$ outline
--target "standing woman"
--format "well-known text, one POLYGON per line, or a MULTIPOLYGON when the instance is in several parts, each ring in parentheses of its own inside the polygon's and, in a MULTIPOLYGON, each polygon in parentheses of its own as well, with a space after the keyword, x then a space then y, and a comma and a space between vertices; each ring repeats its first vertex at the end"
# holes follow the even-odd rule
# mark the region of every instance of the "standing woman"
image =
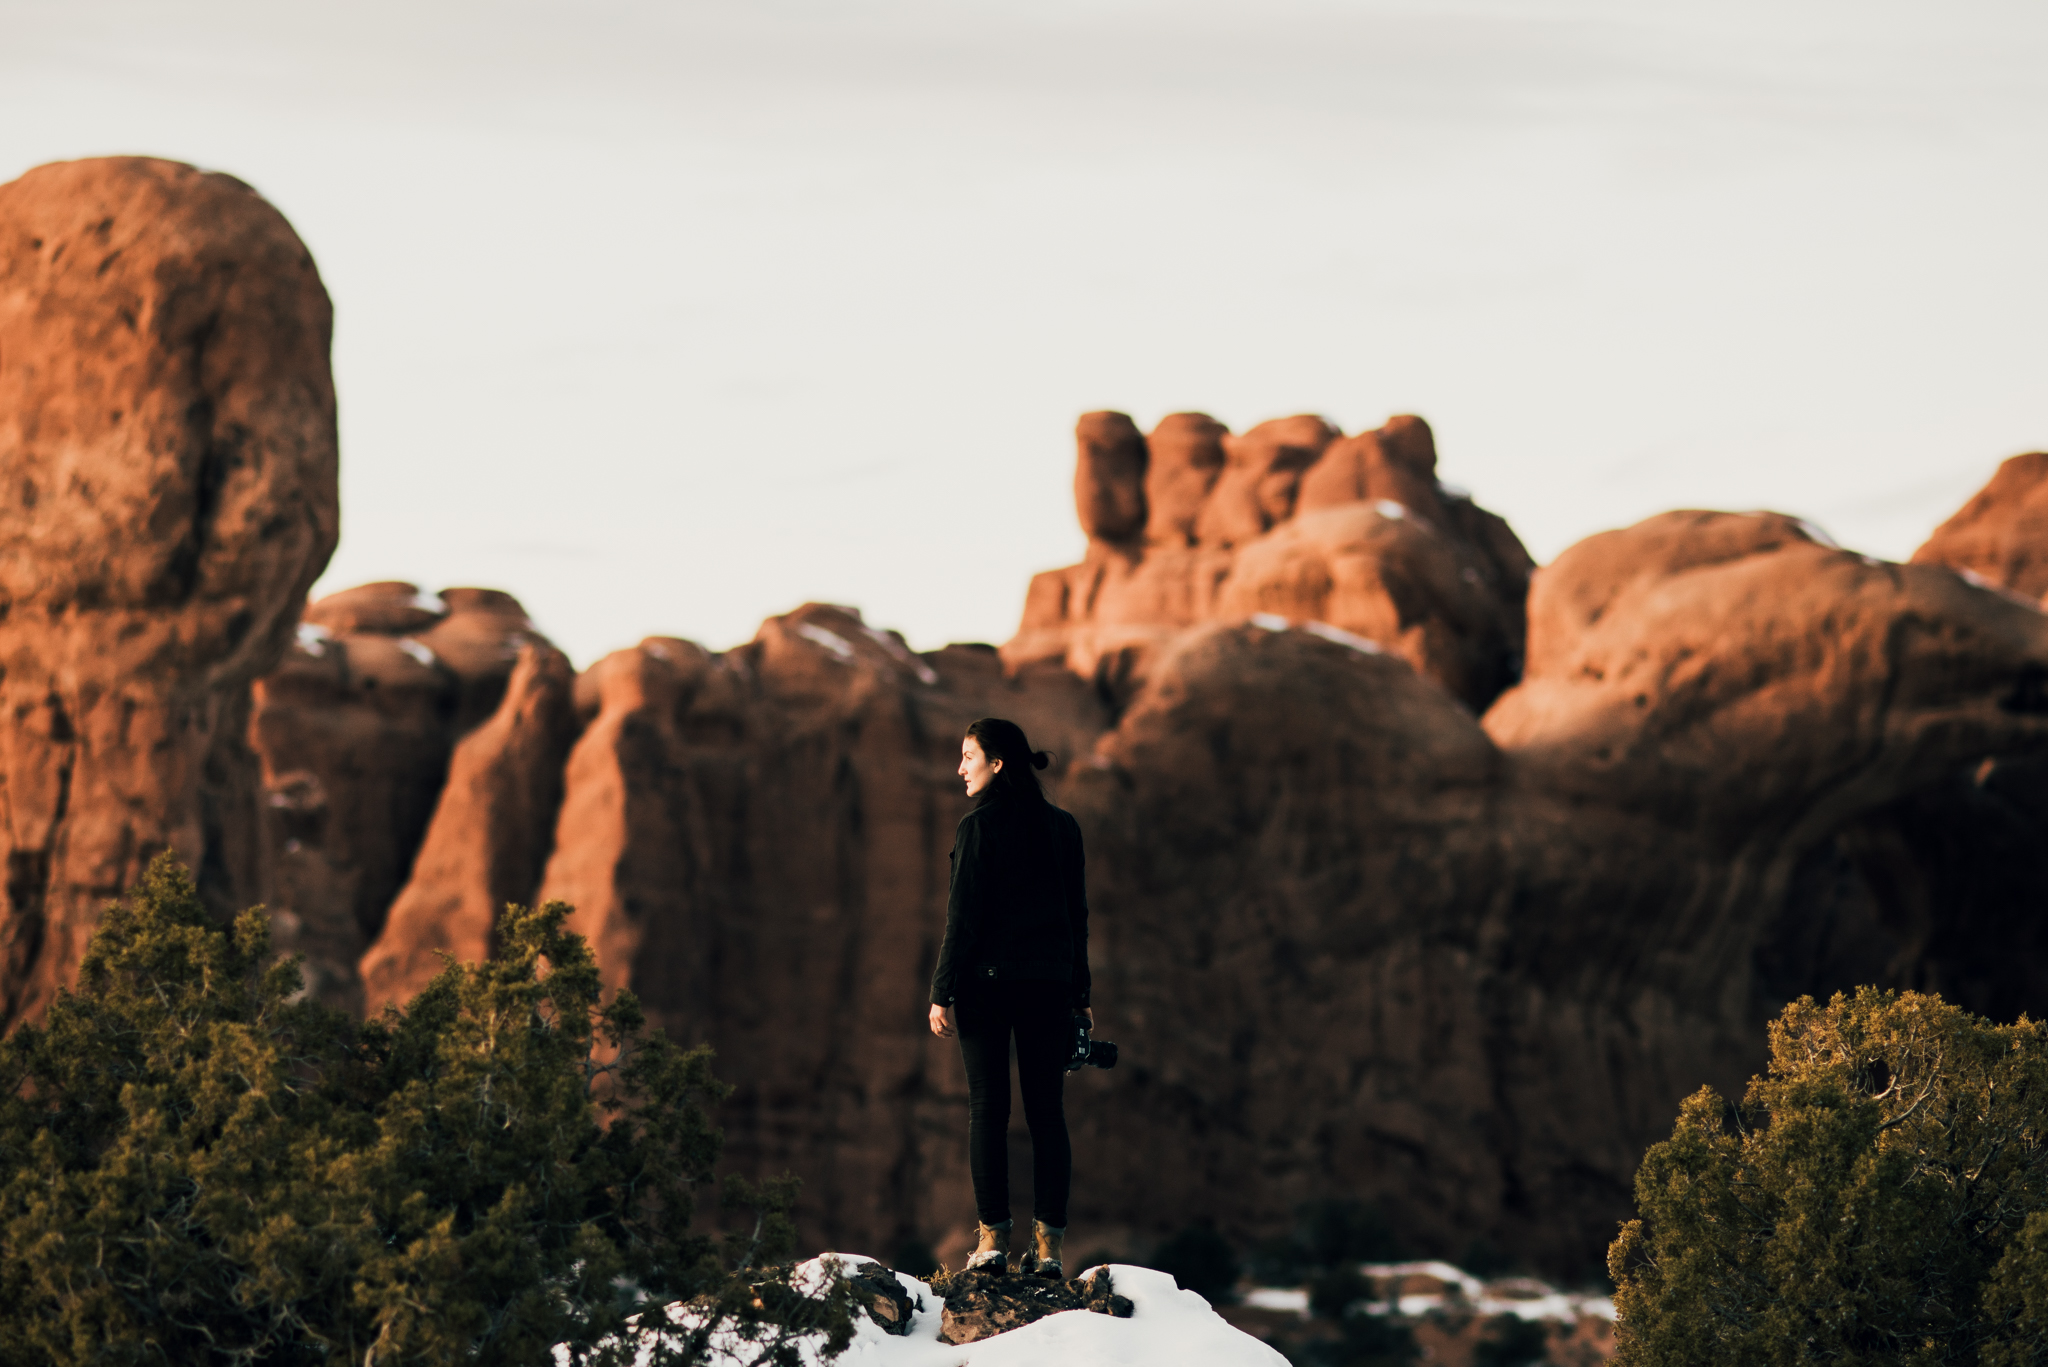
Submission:
POLYGON ((1020 1086, 1033 1152, 1035 1271, 1059 1280, 1071 1178, 1071 1150, 1062 1107, 1063 1079, 1076 1037, 1073 1017, 1080 1013, 1092 1026, 1082 839, 1076 819, 1047 801, 1036 777, 1050 757, 1031 749, 1022 728, 1007 720, 984 717, 967 727, 958 771, 975 803, 956 829, 946 929, 931 987, 930 1027, 936 1036, 959 1037, 970 1097, 970 1159, 979 1223, 979 1243, 967 1266, 1006 1272, 1011 1231, 1006 1134, 1010 1114, 1009 1047, 1014 1034, 1020 1086))

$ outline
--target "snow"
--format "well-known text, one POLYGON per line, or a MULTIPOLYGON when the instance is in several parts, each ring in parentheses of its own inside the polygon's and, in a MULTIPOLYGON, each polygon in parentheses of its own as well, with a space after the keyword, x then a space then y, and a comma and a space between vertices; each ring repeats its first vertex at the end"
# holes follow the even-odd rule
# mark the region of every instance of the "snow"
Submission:
POLYGON ((2043 609, 2043 603, 2027 597, 2007 586, 1989 578, 1974 570, 1962 567, 1952 567, 1954 573, 1969 585, 1998 595, 2009 600, 2038 611, 2043 609))
POLYGON ((901 639, 893 633, 863 624, 863 631, 894 658, 909 666, 921 683, 929 686, 938 683, 938 675, 924 660, 910 652, 901 639))
MULTIPOLYGON (((1594 1315, 1613 1322, 1616 1313, 1610 1297, 1563 1292, 1531 1278, 1516 1278, 1488 1284, 1449 1263, 1433 1261, 1364 1264, 1360 1271, 1374 1281, 1420 1275, 1444 1284, 1481 1316, 1514 1315, 1525 1320, 1551 1320, 1575 1324, 1582 1315, 1594 1315)), ((1390 1301, 1369 1302, 1364 1308, 1370 1313, 1418 1317, 1443 1307, 1453 1295, 1436 1293, 1411 1293, 1390 1301)))
POLYGON ((1302 1288, 1256 1288, 1245 1294, 1244 1303, 1255 1308, 1297 1312, 1305 1316, 1309 1313, 1309 1292, 1302 1288))
POLYGON ((799 635, 825 648, 842 660, 850 660, 855 652, 852 644, 837 634, 825 628, 807 622, 798 624, 796 630, 799 635))
MULTIPOLYGON (((854 1339, 835 1362, 843 1367, 1032 1367, 1055 1362, 1064 1367, 1286 1367, 1286 1359, 1273 1349, 1226 1323, 1200 1295, 1179 1289, 1170 1274, 1126 1265, 1110 1266, 1115 1291, 1133 1301, 1133 1317, 1122 1320, 1084 1310, 1068 1311, 971 1344, 955 1346, 939 1340, 942 1302, 925 1282, 899 1272, 894 1274, 918 1306, 907 1334, 893 1337, 864 1315, 857 1315, 854 1339)), ((825 1254, 798 1267, 791 1282, 800 1288, 820 1289, 831 1272, 827 1260, 847 1267, 874 1261, 858 1255, 825 1254)), ((751 1367, 762 1354, 758 1348, 731 1340, 714 1344, 714 1367, 751 1367)), ((818 1367, 822 1362, 816 1341, 799 1344, 805 1367, 818 1367)), ((673 1305, 666 1312, 673 1323, 688 1323, 688 1313, 673 1305)), ((558 1346, 555 1360, 567 1367, 568 1353, 558 1346)))
POLYGON ((1841 549, 1840 544, 1824 529, 1819 524, 1804 518, 1794 518, 1796 525, 1814 543, 1830 549, 1841 549))
POLYGON ((397 641, 397 649, 424 667, 433 668, 439 662, 431 649, 415 638, 405 637, 397 641))
POLYGON ((444 615, 449 611, 445 600, 438 594, 421 592, 415 594, 410 604, 414 607, 438 616, 444 615))
POLYGON ((1308 633, 1364 654, 1375 655, 1383 653, 1383 648, 1378 642, 1355 634, 1328 623, 1313 620, 1303 624, 1302 629, 1308 633))
MULTIPOLYGON (((1328 623, 1316 620, 1299 623, 1299 630, 1363 654, 1378 655, 1383 653, 1382 644, 1328 623)), ((1285 617, 1270 613, 1255 613, 1247 619, 1251 625, 1270 632, 1281 632, 1295 629, 1297 624, 1285 617)))
POLYGON ((324 627, 310 623, 302 623, 297 627, 295 643, 297 649, 316 658, 324 657, 332 641, 331 633, 324 627))
POLYGON ((1381 499, 1376 501, 1374 505, 1375 509, 1382 517, 1392 520, 1400 520, 1408 516, 1408 511, 1404 505, 1396 501, 1388 499, 1381 499))

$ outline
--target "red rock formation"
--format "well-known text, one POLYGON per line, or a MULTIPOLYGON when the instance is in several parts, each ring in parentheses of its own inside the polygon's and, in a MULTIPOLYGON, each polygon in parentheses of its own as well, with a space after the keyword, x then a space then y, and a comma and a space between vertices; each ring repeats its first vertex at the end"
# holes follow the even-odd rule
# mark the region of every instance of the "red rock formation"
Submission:
POLYGON ((2003 462, 1993 479, 1946 522, 1913 554, 1913 563, 1945 565, 1972 573, 2036 601, 2048 594, 2048 451, 2017 455, 2003 462))
POLYGON ((1737 1086, 1761 1056, 1763 1024, 1792 992, 1934 977, 1967 1000, 1988 959, 2021 959, 2035 1012, 2048 1002, 2048 958, 2031 927, 2007 925, 1993 943, 1946 942, 1888 918, 1871 894, 1882 867, 1835 869, 1836 841, 1906 797, 1941 787, 1988 755, 2019 756, 2048 747, 2048 713, 2013 707, 2016 687, 2048 665, 2048 618, 1937 570, 1879 564, 1811 542, 1785 517, 1673 514, 1580 544, 1538 575, 1530 606, 1530 674, 1477 724, 1446 695, 1387 659, 1296 631, 1200 629, 1174 647, 1070 790, 1088 834, 1099 928, 1097 1000, 1104 1031, 1123 1045, 1127 1070, 1080 1079, 1077 1224, 1159 1230, 1193 1209, 1249 1233, 1332 1191, 1377 1199, 1421 1248, 1453 1252, 1477 1233, 1553 1267, 1588 1259, 1621 1213, 1641 1151, 1702 1081, 1737 1086))
POLYGON ((1148 446, 1123 414, 1084 415, 1078 430, 1077 508, 1091 541, 1083 563, 1034 577, 1018 634, 1003 650, 1010 664, 1057 659, 1126 700, 1143 679, 1151 656, 1192 625, 1268 614, 1299 622, 1319 621, 1378 643, 1478 711, 1518 676, 1522 643, 1521 603, 1532 563, 1505 523, 1437 483, 1433 437, 1420 418, 1396 417, 1379 430, 1347 439, 1313 415, 1273 420, 1235 437, 1202 414, 1176 414, 1161 422, 1148 446))
MULTIPOLYGON (((1242 1239, 1270 1233, 1307 1198, 1375 1198, 1421 1251, 1451 1252, 1478 1235, 1553 1267, 1584 1266, 1622 1211, 1638 1155, 1698 1084, 1737 1085, 1761 1056, 1761 1026, 1789 996, 1871 981, 1933 988, 1998 1015, 2047 1009, 2048 618, 1935 565, 1889 566, 1818 544, 1790 517, 1679 512, 1583 541, 1534 578, 1522 549, 1504 523, 1438 483, 1429 429, 1411 417, 1347 438, 1310 416, 1230 434, 1199 414, 1174 415, 1146 438, 1115 413, 1083 418, 1075 499, 1091 543, 1083 564, 1037 577, 1015 641, 917 655, 849 609, 807 605, 723 655, 663 637, 608 657, 577 679, 504 594, 370 584, 317 602, 281 664, 295 609, 333 543, 333 409, 325 372, 326 299, 290 229, 239 183, 159 162, 49 167, 0 190, 0 460, 16 483, 0 566, 0 785, 8 877, 0 1010, 18 1020, 69 975, 96 905, 166 843, 188 854, 221 906, 256 900, 274 861, 281 943, 307 952, 322 995, 374 1007, 413 992, 448 954, 481 956, 505 900, 568 899, 611 984, 632 988, 675 1036, 712 1042, 739 1090, 722 1116, 738 1166, 805 1175, 805 1231, 826 1244, 955 1243, 970 1215, 958 1054, 924 1030, 923 995, 942 922, 960 732, 977 715, 1010 715, 1061 757, 1050 777, 1089 837, 1099 1015, 1125 1066, 1074 1080, 1077 1246, 1151 1237, 1205 1214, 1242 1239), (260 834, 252 734, 273 822, 260 834)), ((2013 464, 1921 554, 2031 593, 2034 464, 2013 464)))
POLYGON ((265 896, 255 765, 244 742, 249 680, 271 667, 291 635, 305 591, 331 554, 337 531, 335 410, 328 365, 331 308, 310 256, 284 219, 243 182, 162 160, 115 158, 45 165, 0 188, 0 462, 9 492, 0 519, 0 840, 5 847, 6 903, 0 926, 0 1024, 36 1014, 71 976, 101 907, 131 883, 154 852, 172 846, 194 867, 207 898, 223 908, 265 896))
MULTIPOLYGON (((363 1005, 357 962, 378 933, 413 864, 442 795, 455 743, 498 709, 522 649, 553 653, 513 597, 493 590, 456 589, 425 596, 412 584, 387 581, 331 594, 308 607, 295 647, 257 686, 252 738, 261 759, 277 878, 273 906, 280 948, 305 955, 309 984, 322 999, 357 1010, 363 1005)), ((491 867, 499 857, 479 849, 474 857, 491 867)), ((531 878, 516 895, 531 896, 531 878)), ((551 804, 539 830, 551 825, 551 804)))
POLYGON ((410 875, 361 965, 365 1010, 370 1013, 408 1001, 441 970, 443 953, 465 963, 489 957, 497 917, 508 902, 533 904, 550 846, 563 788, 563 769, 577 730, 572 700, 573 673, 566 658, 543 642, 524 644, 495 716, 456 744, 447 778, 410 875))

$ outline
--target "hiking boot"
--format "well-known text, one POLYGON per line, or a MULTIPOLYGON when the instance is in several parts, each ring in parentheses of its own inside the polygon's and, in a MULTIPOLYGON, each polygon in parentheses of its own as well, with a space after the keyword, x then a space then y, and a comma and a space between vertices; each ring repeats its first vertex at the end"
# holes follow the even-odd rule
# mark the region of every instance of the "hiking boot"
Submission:
POLYGON ((1038 1276, 1055 1281, 1064 1279, 1062 1250, 1065 1228, 1048 1226, 1044 1222, 1033 1220, 1034 1246, 1031 1254, 1034 1264, 1032 1270, 1038 1276))
POLYGON ((966 1270, 987 1270, 999 1276, 1007 1273, 1008 1248, 1013 1227, 1013 1221, 1006 1220, 996 1225, 978 1224, 979 1241, 975 1250, 966 1262, 966 1270))

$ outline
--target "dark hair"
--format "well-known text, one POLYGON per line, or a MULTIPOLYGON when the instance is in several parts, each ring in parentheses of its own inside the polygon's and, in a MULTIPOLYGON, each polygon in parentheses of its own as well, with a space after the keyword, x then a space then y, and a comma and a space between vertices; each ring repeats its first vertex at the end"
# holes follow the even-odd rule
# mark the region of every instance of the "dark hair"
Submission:
POLYGON ((991 783, 991 789, 1042 802, 1046 800, 1035 771, 1046 769, 1051 757, 1047 752, 1031 750, 1025 731, 1013 722, 998 718, 982 718, 967 726, 966 736, 975 739, 990 762, 1001 760, 1002 767, 991 783))

